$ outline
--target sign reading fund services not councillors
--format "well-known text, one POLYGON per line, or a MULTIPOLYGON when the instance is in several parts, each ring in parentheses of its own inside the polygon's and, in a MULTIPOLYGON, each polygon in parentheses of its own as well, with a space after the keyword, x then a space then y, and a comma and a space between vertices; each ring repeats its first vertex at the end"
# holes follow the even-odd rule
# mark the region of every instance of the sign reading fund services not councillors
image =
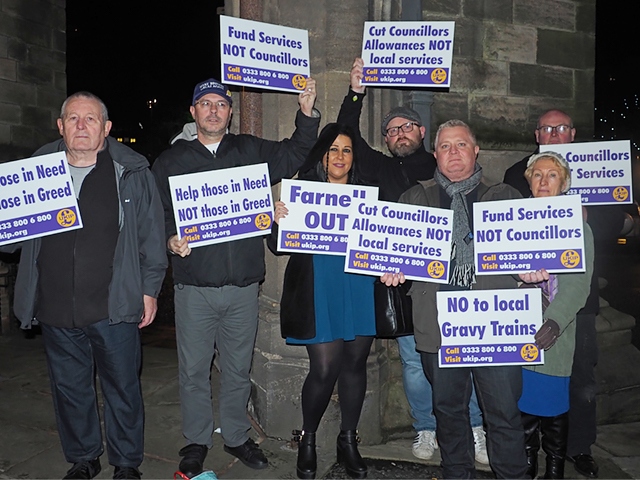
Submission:
POLYGON ((221 243, 270 233, 273 215, 273 204, 267 163, 195 173, 169 177, 170 190, 178 237, 186 237, 191 248, 217 243, 221 243))
POLYGON ((450 87, 451 66, 452 60, 455 22, 415 22, 399 21, 397 22, 365 22, 363 37, 362 57, 364 65, 362 84, 376 86, 450 87))
POLYGON ((534 336, 542 324, 541 289, 533 288, 521 289, 450 291, 437 291, 438 322, 441 336, 441 346, 439 352, 439 367, 473 367, 507 365, 531 365, 544 363, 543 351, 535 345, 534 336))
POLYGON ((0 164, 0 245, 8 244, 71 230, 82 228, 82 222, 65 152, 58 152, 0 164))
POLYGON ((403 272, 407 279, 444 283, 448 283, 453 212, 449 210, 398 203, 358 201, 354 203, 354 210, 351 214, 352 223, 350 228, 345 261, 345 272, 378 275, 388 272, 396 273, 403 272))
POLYGON ((348 236, 348 229, 351 224, 350 213, 355 202, 361 200, 375 201, 378 197, 378 187, 334 184, 323 182, 318 182, 283 179, 281 183, 281 198, 288 210, 288 215, 280 220, 278 232, 278 251, 335 255, 345 255, 348 236))
POLYGON ((576 143, 540 146, 540 152, 551 151, 559 153, 567 160, 571 169, 571 189, 568 193, 580 195, 583 203, 591 205, 629 203, 633 203, 632 186, 632 170, 630 140, 625 140, 613 141, 576 143))
POLYGON ((306 79, 310 74, 308 31, 226 16, 220 16, 220 31, 222 83, 289 92, 298 92, 306 88, 306 79))
POLYGON ((526 273, 543 268, 552 273, 571 272, 584 272, 584 239, 582 207, 579 195, 563 195, 550 197, 509 200, 475 203, 473 208, 475 265, 477 275, 526 273))

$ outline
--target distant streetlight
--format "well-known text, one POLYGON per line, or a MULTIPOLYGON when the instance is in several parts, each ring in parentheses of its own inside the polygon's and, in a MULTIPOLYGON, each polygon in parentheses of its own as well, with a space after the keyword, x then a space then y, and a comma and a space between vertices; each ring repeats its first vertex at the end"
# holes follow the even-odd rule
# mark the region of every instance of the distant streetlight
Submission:
POLYGON ((156 105, 157 101, 157 99, 153 99, 151 100, 147 100, 147 104, 149 109, 151 109, 156 105))

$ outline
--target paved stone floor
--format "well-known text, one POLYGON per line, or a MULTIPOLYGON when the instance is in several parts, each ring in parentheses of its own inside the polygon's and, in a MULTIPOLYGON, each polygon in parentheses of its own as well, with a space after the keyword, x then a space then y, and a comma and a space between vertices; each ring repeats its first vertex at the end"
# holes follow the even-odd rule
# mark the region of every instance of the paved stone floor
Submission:
MULTIPOLYGON (((21 335, 0 336, 0 479, 38 479, 61 478, 69 467, 63 458, 56 430, 44 355, 40 336, 28 341, 21 335)), ((151 328, 143 337, 144 362, 142 380, 146 411, 145 432, 145 458, 141 468, 145 479, 171 479, 177 467, 177 451, 184 445, 180 430, 180 416, 178 396, 176 351, 172 346, 171 331, 166 329, 155 333, 151 328)), ((600 426, 594 454, 601 468, 600 478, 640 478, 640 423, 600 426)), ((253 434, 264 450, 270 462, 269 468, 259 471, 249 469, 223 451, 221 441, 216 438, 206 461, 206 467, 215 471, 220 478, 239 479, 295 478, 295 453, 288 448, 287 439, 260 436, 257 430, 253 434)), ((384 445, 364 446, 360 449, 371 467, 369 478, 441 478, 438 454, 429 462, 420 462, 411 455, 412 432, 403 432, 384 445)), ((346 478, 345 471, 335 465, 335 445, 319 445, 319 478, 346 478)), ((103 471, 95 478, 102 479, 111 478, 113 470, 108 464, 106 452, 102 457, 103 471)), ((480 466, 479 478, 492 478, 486 467, 480 466)), ((580 478, 568 464, 566 478, 580 478)), ((217 388, 218 375, 214 373, 214 388, 217 388)))

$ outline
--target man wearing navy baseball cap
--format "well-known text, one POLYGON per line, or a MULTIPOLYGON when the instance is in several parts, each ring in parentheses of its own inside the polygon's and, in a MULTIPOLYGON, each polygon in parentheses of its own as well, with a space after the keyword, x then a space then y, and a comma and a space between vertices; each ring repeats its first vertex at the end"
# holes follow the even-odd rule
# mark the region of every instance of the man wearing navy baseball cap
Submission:
POLYGON ((191 250, 185 236, 179 240, 174 218, 168 179, 173 176, 261 163, 268 163, 272 184, 295 175, 316 140, 320 119, 320 113, 313 108, 316 97, 316 81, 310 78, 297 99, 300 107, 295 120, 296 128, 290 139, 279 142, 261 139, 254 136, 229 134, 233 100, 230 91, 216 79, 211 78, 195 85, 190 112, 196 123, 196 139, 179 139, 155 161, 152 170, 156 178, 165 211, 165 223, 168 249, 172 255, 172 270, 175 289, 175 314, 183 434, 188 444, 178 452, 182 459, 178 469, 190 478, 201 473, 208 450, 212 445, 214 426, 211 401, 210 371, 215 346, 218 350, 221 372, 221 385, 219 397, 220 425, 225 450, 251 468, 260 469, 268 467, 268 461, 258 446, 248 435, 250 427, 246 409, 251 389, 250 372, 258 321, 258 300, 259 286, 265 275, 263 237, 255 237, 204 246, 191 250))

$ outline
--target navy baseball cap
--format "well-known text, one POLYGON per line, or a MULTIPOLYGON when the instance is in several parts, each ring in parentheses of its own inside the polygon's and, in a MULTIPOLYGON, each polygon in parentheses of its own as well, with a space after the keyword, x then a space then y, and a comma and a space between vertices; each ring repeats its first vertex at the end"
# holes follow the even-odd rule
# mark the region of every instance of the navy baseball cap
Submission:
POLYGON ((215 79, 211 78, 197 84, 194 90, 192 104, 194 106, 198 99, 207 94, 216 94, 224 98, 232 105, 232 99, 230 90, 224 85, 215 79))

